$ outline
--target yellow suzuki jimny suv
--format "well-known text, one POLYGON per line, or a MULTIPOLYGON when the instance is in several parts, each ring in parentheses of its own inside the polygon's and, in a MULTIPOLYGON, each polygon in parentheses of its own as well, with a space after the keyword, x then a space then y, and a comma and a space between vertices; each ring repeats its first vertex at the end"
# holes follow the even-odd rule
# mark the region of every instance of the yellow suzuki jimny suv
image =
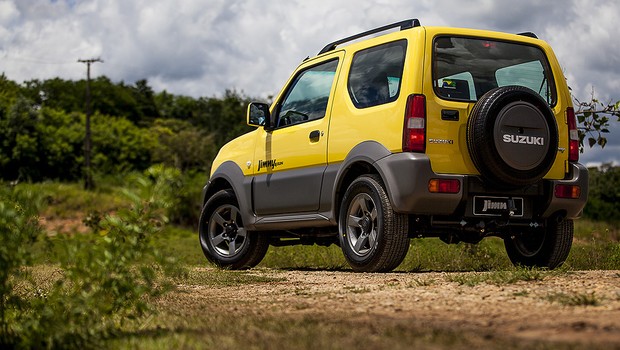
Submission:
POLYGON ((588 172, 579 162, 579 137, 570 95, 562 70, 550 46, 532 33, 510 34, 478 30, 423 26, 415 19, 381 27, 330 43, 316 55, 303 61, 271 104, 253 103, 248 106, 247 123, 257 129, 226 143, 214 161, 209 182, 205 187, 199 229, 200 244, 207 258, 220 267, 237 269, 255 266, 265 255, 268 247, 300 244, 339 245, 353 270, 370 272, 389 271, 397 267, 407 254, 411 238, 438 237, 446 243, 476 243, 489 236, 502 237, 509 258, 514 264, 554 268, 565 262, 573 241, 573 220, 580 216, 587 199, 588 172))

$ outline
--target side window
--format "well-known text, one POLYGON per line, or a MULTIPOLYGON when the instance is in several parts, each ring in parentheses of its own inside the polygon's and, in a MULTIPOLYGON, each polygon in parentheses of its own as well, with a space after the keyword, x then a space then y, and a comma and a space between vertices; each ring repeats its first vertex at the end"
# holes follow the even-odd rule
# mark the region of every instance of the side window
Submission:
POLYGON ((351 100, 357 108, 365 108, 387 103, 394 101, 398 98, 404 65, 406 48, 407 43, 405 39, 394 42, 359 51, 354 55, 348 79, 348 89, 351 100))
POLYGON ((329 97, 335 74, 338 63, 338 60, 333 60, 310 68, 300 73, 296 78, 286 94, 279 108, 278 121, 278 127, 286 126, 300 123, 311 120, 319 119, 325 117, 329 97))

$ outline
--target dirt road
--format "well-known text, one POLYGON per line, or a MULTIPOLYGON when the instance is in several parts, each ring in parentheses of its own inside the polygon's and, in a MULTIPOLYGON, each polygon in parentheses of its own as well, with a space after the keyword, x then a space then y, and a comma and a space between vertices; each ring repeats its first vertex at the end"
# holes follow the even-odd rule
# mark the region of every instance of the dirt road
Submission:
MULTIPOLYGON (((347 272, 255 270, 249 273, 265 277, 274 277, 275 281, 222 287, 186 285, 180 287, 181 292, 206 301, 215 300, 226 309, 234 305, 234 314, 287 319, 310 319, 338 324, 347 323, 347 327, 368 329, 370 335, 375 332, 378 338, 375 342, 369 340, 367 348, 376 348, 386 331, 383 327, 448 333, 471 338, 465 343, 455 343, 456 347, 470 346, 489 347, 502 343, 517 343, 528 349, 529 340, 547 347, 620 348, 620 271, 590 271, 547 273, 532 280, 511 281, 497 272, 477 273, 410 273, 360 274, 347 272)), ((431 348, 448 348, 443 345, 431 348)), ((343 343, 343 348, 351 343, 343 343)))

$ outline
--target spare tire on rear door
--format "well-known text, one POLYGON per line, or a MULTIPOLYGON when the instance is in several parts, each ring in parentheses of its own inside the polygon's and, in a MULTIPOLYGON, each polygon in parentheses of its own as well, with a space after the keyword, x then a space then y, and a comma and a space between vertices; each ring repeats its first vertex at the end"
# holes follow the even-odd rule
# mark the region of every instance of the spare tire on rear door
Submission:
POLYGON ((466 134, 468 149, 474 164, 483 178, 494 186, 503 187, 520 187, 532 184, 542 179, 554 163, 558 147, 558 130, 554 115, 547 103, 531 89, 520 86, 506 86, 493 89, 483 95, 475 105, 469 117, 466 134))

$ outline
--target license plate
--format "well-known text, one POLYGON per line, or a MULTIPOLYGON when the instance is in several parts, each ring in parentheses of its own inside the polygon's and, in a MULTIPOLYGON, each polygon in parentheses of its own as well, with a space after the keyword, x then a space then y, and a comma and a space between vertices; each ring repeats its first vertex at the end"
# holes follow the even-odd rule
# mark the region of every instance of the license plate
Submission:
MULTIPOLYGON (((474 215, 497 216, 501 216, 508 213, 511 209, 508 197, 474 196, 474 206, 473 213, 474 215)), ((523 198, 513 197, 514 206, 512 209, 513 212, 512 217, 523 217, 523 198)))

